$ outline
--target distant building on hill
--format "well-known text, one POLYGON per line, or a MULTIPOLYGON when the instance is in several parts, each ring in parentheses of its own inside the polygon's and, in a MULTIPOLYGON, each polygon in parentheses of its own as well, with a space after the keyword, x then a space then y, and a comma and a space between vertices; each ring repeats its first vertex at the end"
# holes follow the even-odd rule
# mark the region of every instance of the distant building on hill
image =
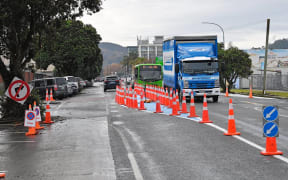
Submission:
POLYGON ((154 36, 154 41, 151 43, 150 43, 148 38, 146 39, 142 39, 141 37, 137 37, 137 43, 138 53, 138 57, 142 57, 152 61, 153 62, 155 62, 155 58, 158 56, 162 56, 163 54, 162 48, 163 38, 165 37, 161 36, 154 36))

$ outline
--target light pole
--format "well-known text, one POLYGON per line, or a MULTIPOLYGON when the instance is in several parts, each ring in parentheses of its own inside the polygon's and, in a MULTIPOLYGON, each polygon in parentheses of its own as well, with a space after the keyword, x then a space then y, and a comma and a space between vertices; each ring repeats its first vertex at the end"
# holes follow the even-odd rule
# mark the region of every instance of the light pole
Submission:
POLYGON ((225 44, 224 31, 222 27, 218 24, 210 22, 202 22, 202 24, 212 24, 218 26, 221 30, 223 34, 223 47, 225 51, 225 44))

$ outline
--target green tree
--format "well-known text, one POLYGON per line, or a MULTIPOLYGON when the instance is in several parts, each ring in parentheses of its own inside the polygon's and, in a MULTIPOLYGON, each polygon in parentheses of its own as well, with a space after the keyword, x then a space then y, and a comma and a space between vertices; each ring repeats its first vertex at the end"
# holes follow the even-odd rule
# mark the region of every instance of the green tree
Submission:
POLYGON ((222 89, 226 91, 226 85, 225 81, 227 80, 228 84, 229 84, 228 89, 229 92, 230 90, 237 79, 239 77, 247 78, 248 76, 252 74, 251 67, 252 63, 250 57, 249 59, 249 54, 241 50, 240 50, 236 47, 230 47, 229 49, 225 50, 223 49, 223 45, 219 45, 221 46, 218 46, 218 54, 220 73, 220 84, 222 89))
MULTIPOLYGON (((0 59, 1 57, 0 66, 0 72, 4 81, 5 87, 6 89, 14 77, 17 76, 20 78, 24 78, 22 74, 26 64, 33 58, 36 52, 35 46, 33 44, 36 40, 37 36, 41 36, 45 29, 46 31, 48 26, 57 25, 59 21, 70 19, 74 19, 81 16, 85 13, 90 14, 98 12, 101 8, 102 0, 29 0, 31 1, 23 0, 0 0, 0 59), (9 64, 7 67, 4 63, 4 58, 9 59, 9 64)), ((7 109, 3 115, 5 117, 23 118, 24 111, 25 107, 9 99, 2 104, 2 108, 7 109)))
POLYGON ((100 35, 95 31, 97 30, 90 25, 85 25, 80 21, 70 20, 68 21, 64 21, 59 28, 56 29, 54 33, 49 33, 45 34, 45 37, 41 37, 41 50, 37 54, 35 59, 38 67, 46 69, 48 65, 53 64, 55 68, 56 75, 61 76, 70 75, 77 76, 90 80, 94 78, 100 74, 102 66, 103 60, 100 48, 99 49, 98 45, 101 39, 100 35))

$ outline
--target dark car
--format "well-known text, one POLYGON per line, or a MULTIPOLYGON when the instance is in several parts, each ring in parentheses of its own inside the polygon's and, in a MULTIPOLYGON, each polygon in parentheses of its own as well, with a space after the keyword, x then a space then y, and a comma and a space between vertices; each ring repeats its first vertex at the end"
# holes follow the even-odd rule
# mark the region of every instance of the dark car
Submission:
POLYGON ((118 77, 119 76, 106 76, 104 80, 104 92, 108 89, 116 89, 116 86, 119 85, 120 85, 120 81, 118 77))
POLYGON ((52 78, 37 79, 30 82, 32 83, 30 83, 34 88, 34 89, 38 90, 38 92, 41 98, 45 98, 46 96, 46 89, 48 89, 48 95, 50 98, 50 92, 52 89, 53 96, 54 98, 58 98, 60 99, 68 96, 67 83, 67 81, 62 77, 50 77, 52 78))

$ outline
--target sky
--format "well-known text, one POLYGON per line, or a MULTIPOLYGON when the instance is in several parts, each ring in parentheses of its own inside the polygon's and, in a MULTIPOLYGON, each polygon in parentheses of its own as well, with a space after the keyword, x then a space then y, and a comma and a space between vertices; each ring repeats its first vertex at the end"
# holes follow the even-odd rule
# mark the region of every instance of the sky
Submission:
POLYGON ((223 42, 223 34, 221 30, 218 26, 211 24, 203 24, 202 22, 216 23, 224 29, 225 45, 227 48, 231 44, 241 49, 248 49, 254 47, 260 47, 265 46, 266 31, 267 19, 270 18, 270 25, 269 44, 278 39, 288 38, 288 0, 104 0, 102 6, 102 10, 92 16, 86 15, 81 18, 84 23, 93 25, 102 38, 102 42, 110 42, 125 46, 133 46, 137 45, 137 37, 144 39, 149 38, 151 43, 156 35, 162 35, 166 38, 173 36, 178 36, 217 35, 219 42, 223 42))

